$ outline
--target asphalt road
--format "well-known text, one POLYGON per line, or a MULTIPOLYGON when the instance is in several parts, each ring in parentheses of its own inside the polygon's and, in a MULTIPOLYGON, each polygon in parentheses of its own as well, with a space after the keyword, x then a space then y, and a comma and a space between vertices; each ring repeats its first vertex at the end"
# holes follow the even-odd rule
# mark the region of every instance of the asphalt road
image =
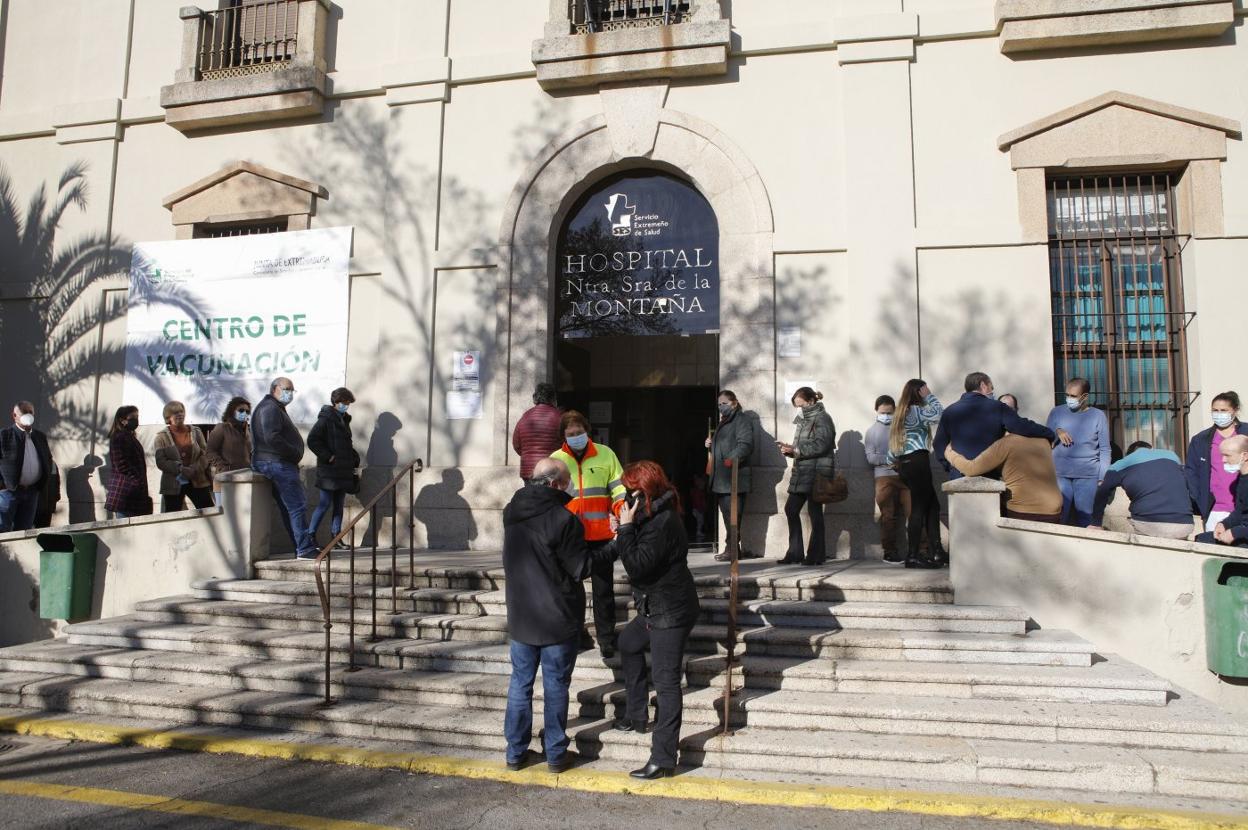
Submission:
POLYGON ((297 827, 306 830, 368 830, 334 823, 359 822, 383 828, 628 828, 850 828, 870 830, 1019 830, 1052 825, 929 817, 910 814, 885 814, 734 805, 635 795, 606 795, 305 762, 273 761, 232 756, 115 747, 0 734, 0 745, 17 745, 0 753, 0 827, 4 830, 116 830, 163 828, 206 830, 247 827, 297 827), (266 810, 275 814, 248 813, 244 810, 266 810))

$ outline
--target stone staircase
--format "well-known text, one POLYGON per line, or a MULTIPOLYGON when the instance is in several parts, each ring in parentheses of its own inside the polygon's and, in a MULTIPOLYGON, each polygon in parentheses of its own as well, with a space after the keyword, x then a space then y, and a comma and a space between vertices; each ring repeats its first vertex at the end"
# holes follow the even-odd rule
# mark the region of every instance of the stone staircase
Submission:
MULTIPOLYGON (((729 716, 735 735, 719 738, 728 588, 725 566, 699 554, 690 559, 704 604, 687 659, 682 764, 714 770, 807 777, 864 776, 948 785, 1013 786, 1248 801, 1248 725, 1067 632, 1033 629, 1020 608, 955 605, 945 572, 906 571, 872 561, 836 561, 818 569, 743 562, 739 684, 729 716)), ((256 579, 196 582, 190 595, 142 603, 127 617, 72 625, 67 638, 0 650, 0 705, 92 715, 283 730, 358 739, 387 739, 426 744, 432 752, 502 754, 501 726, 509 673, 502 571, 496 555, 419 552, 414 579, 402 567, 394 610, 388 569, 378 580, 377 641, 368 642, 373 599, 366 563, 349 582, 346 561, 335 560, 332 584, 333 707, 323 708, 324 629, 311 563, 292 560, 258 562, 256 579), (356 672, 346 672, 348 602, 356 594, 356 672)), ((578 751, 605 764, 640 764, 647 756, 648 737, 610 729, 623 697, 616 660, 605 662, 591 650, 581 655, 574 676, 571 732, 578 751)), ((615 585, 621 617, 629 612, 628 585, 615 585)))

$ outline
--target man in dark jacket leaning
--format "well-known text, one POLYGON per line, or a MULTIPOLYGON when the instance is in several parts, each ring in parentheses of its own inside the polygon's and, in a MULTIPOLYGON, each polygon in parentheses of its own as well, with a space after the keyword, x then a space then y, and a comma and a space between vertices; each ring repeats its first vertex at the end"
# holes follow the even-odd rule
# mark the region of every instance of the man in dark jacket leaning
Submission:
MULTIPOLYGON (((580 520, 566 508, 570 475, 566 464, 549 458, 538 462, 528 483, 515 494, 503 513, 504 534, 503 557, 512 670, 504 726, 508 746, 506 759, 509 769, 520 770, 528 759, 532 725, 532 691, 539 662, 542 669, 544 692, 544 739, 547 764, 552 772, 561 773, 572 765, 566 732, 569 687, 585 617, 586 601, 583 582, 591 573, 591 558, 580 520)), ((611 556, 609 546, 601 554, 611 556)))
POLYGON ((293 383, 289 378, 281 377, 272 382, 270 392, 254 408, 251 423, 252 445, 252 469, 271 480, 274 495, 282 520, 294 544, 297 558, 315 558, 318 552, 308 528, 306 513, 306 497, 299 474, 299 465, 304 455, 305 445, 301 435, 286 412, 295 392, 293 383))
POLYGON ((962 476, 945 458, 945 450, 951 444, 958 453, 968 460, 972 460, 1007 433, 1028 437, 1040 437, 1052 442, 1056 440, 1054 432, 1047 427, 1019 416, 1016 411, 996 399, 991 378, 983 372, 972 372, 966 376, 964 384, 965 392, 957 402, 945 408, 933 442, 933 454, 953 479, 962 476))

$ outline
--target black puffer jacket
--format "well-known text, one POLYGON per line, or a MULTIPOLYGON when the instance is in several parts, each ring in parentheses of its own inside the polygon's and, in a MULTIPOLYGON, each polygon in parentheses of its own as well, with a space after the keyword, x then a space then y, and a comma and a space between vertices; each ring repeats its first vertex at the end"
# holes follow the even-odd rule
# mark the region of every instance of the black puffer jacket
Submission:
POLYGON ((360 456, 353 446, 350 426, 351 415, 338 412, 333 406, 325 405, 320 410, 317 421, 308 435, 307 446, 317 457, 316 484, 319 489, 332 491, 352 489, 355 470, 360 465, 360 456))
POLYGON ((835 472, 834 458, 836 435, 834 423, 821 401, 802 408, 801 413, 795 420, 796 432, 792 444, 796 452, 788 490, 791 493, 808 494, 812 492, 816 474, 831 478, 835 472))
POLYGON ((634 590, 634 597, 638 611, 656 629, 678 628, 693 624, 698 617, 700 607, 695 585, 687 564, 688 542, 684 523, 676 512, 673 497, 670 493, 652 502, 652 515, 644 515, 644 504, 639 510, 634 522, 620 527, 613 547, 623 564, 634 590))
POLYGON ((554 645, 578 637, 584 624, 586 603, 583 581, 589 576, 591 560, 581 523, 566 507, 571 498, 567 493, 546 486, 527 485, 515 493, 503 514, 504 535, 503 560, 509 636, 518 642, 534 646, 554 645))

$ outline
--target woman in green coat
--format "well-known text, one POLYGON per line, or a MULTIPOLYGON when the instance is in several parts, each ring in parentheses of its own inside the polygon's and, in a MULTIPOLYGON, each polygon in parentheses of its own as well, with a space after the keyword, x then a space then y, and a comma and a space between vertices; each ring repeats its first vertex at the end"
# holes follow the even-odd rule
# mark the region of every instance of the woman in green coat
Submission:
MULTIPOLYGON (((735 394, 726 388, 720 392, 718 398, 719 422, 713 437, 707 439, 706 446, 711 455, 708 473, 711 491, 717 501, 726 535, 730 520, 732 470, 735 465, 738 471, 738 538, 742 538, 746 498, 751 489, 750 459, 754 450, 754 422, 752 417, 743 410, 735 394)), ((720 561, 731 561, 730 552, 726 548, 714 558, 720 561)), ((755 558, 756 555, 741 546, 740 558, 755 558)))
POLYGON ((799 412, 795 419, 796 431, 792 444, 777 442, 782 454, 793 459, 793 464, 785 509, 789 532, 789 547, 782 564, 820 565, 826 560, 826 538, 822 505, 811 498, 817 474, 831 479, 835 472, 834 454, 836 433, 833 421, 821 402, 824 395, 808 387, 801 387, 794 394, 790 401, 799 412), (812 526, 811 539, 804 558, 802 552, 803 543, 801 521, 802 506, 807 506, 812 526))

